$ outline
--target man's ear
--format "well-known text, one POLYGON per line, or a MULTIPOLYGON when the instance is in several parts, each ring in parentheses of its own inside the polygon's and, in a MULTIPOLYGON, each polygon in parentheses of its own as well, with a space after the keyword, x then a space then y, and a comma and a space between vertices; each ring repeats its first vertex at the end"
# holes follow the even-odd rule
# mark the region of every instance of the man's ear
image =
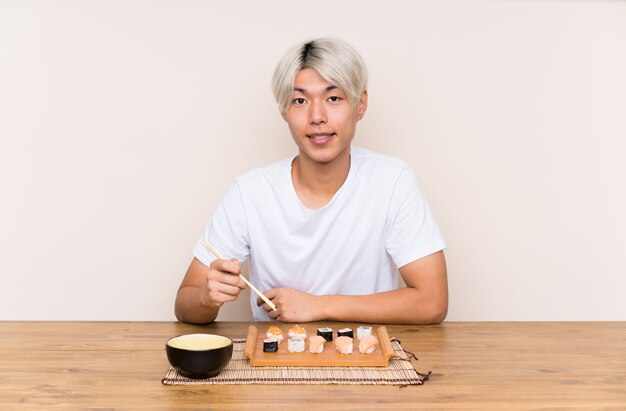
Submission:
POLYGON ((361 94, 357 107, 357 121, 362 119, 364 116, 368 106, 368 91, 366 90, 361 94))
POLYGON ((283 120, 287 121, 286 118, 286 112, 281 109, 279 109, 281 115, 283 119, 283 120))

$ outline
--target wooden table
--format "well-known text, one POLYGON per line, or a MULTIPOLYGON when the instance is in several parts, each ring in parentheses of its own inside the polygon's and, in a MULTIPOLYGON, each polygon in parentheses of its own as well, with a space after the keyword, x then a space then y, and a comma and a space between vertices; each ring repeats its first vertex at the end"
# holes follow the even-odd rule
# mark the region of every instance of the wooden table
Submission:
POLYGON ((254 409, 355 409, 508 409, 626 409, 626 322, 484 322, 446 323, 436 326, 388 326, 389 334, 400 339, 404 348, 417 354, 420 361, 413 363, 418 371, 433 370, 433 375, 425 385, 408 387, 327 385, 323 386, 222 385, 218 386, 164 386, 160 381, 169 367, 164 350, 164 342, 173 335, 197 332, 217 333, 234 338, 244 338, 249 322, 224 322, 206 326, 199 326, 170 322, 0 322, 0 409, 189 409, 231 410, 254 409))

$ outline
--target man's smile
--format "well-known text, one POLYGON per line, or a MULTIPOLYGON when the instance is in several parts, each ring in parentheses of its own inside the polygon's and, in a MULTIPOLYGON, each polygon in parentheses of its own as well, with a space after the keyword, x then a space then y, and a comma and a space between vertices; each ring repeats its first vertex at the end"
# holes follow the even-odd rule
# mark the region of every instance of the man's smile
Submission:
POLYGON ((306 135, 312 142, 319 145, 326 144, 332 137, 336 135, 336 133, 332 132, 320 132, 316 133, 311 133, 306 135))

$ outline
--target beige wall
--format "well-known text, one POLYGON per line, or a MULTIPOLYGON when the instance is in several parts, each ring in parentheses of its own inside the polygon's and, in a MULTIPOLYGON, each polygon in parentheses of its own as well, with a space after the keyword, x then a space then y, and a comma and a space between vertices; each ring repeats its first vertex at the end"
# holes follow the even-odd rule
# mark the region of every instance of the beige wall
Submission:
MULTIPOLYGON (((344 38, 361 51, 370 68, 370 108, 358 131, 355 144, 408 160, 415 169, 449 243, 450 320, 625 320, 626 168, 626 123, 626 2, 611 1, 321 1, 305 3, 286 1, 181 2, 175 1, 0 1, 0 319, 93 319, 172 320, 175 291, 191 258, 191 249, 225 189, 239 173, 294 154, 294 146, 273 102, 268 83, 277 59, 294 42, 326 34, 344 38)), ((246 300, 226 307, 220 319, 250 318, 246 300)))

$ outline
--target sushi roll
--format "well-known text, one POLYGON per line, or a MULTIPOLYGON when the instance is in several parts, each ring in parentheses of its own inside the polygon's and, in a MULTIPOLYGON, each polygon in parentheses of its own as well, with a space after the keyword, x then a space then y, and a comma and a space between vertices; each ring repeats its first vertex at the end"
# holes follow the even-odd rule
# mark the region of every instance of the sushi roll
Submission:
POLYGON ((277 352, 278 350, 279 341, 277 337, 273 337, 265 339, 264 338, 263 345, 263 352, 277 352))
POLYGON ((353 338, 345 336, 341 336, 339 337, 338 337, 334 340, 335 348, 337 351, 343 355, 348 354, 352 354, 353 350, 353 338))
POLYGON ((306 331, 302 327, 297 324, 295 325, 289 329, 288 333, 289 337, 295 337, 306 338, 306 331))
POLYGON ((318 336, 322 336, 325 340, 325 341, 332 342, 333 340, 333 329, 329 327, 325 327, 321 328, 317 328, 317 334, 318 336))
POLYGON ((278 343, 282 342, 284 339, 283 333, 278 327, 273 325, 269 327, 266 333, 266 337, 269 338, 274 338, 278 339, 278 343))
POLYGON ((317 335, 309 337, 309 351, 312 353, 318 354, 323 352, 324 350, 324 344, 326 340, 323 336, 317 335))
POLYGON ((372 335, 372 327, 370 326, 359 326, 357 329, 357 339, 361 340, 364 336, 372 335))
POLYGON ((304 352, 305 340, 304 338, 297 336, 296 337, 292 337, 288 339, 288 346, 287 348, 288 352, 304 352))
POLYGON ((352 338, 354 338, 353 331, 351 328, 342 328, 344 329, 339 329, 337 333, 338 337, 342 336, 346 336, 352 338))
POLYGON ((359 344, 359 352, 362 354, 370 354, 374 352, 379 344, 378 338, 372 335, 367 335, 362 338, 359 344))

